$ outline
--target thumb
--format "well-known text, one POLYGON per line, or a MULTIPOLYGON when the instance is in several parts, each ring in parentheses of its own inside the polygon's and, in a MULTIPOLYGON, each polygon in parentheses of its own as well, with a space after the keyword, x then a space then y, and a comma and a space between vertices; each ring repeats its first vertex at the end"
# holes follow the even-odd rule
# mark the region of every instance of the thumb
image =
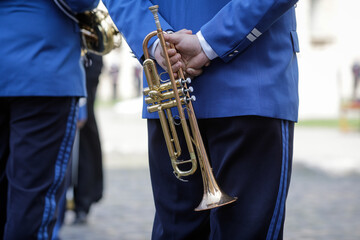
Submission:
POLYGON ((193 77, 195 77, 201 75, 203 71, 203 69, 199 68, 201 69, 187 68, 186 71, 187 74, 193 77))

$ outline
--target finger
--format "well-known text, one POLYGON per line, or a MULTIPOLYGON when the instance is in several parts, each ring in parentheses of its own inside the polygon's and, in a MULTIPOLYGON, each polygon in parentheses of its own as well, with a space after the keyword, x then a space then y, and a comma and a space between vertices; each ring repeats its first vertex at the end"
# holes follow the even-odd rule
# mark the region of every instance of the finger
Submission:
POLYGON ((178 52, 177 54, 176 54, 170 58, 170 61, 171 65, 172 65, 178 62, 182 61, 181 56, 178 52))
POLYGON ((169 57, 175 56, 178 52, 177 53, 176 49, 172 48, 170 49, 168 49, 167 52, 169 57))
POLYGON ((201 69, 187 68, 186 71, 186 73, 192 76, 198 76, 202 74, 203 70, 201 69))
POLYGON ((192 34, 192 30, 184 29, 182 29, 177 32, 179 33, 192 34))
POLYGON ((178 72, 181 68, 184 68, 184 66, 182 62, 180 61, 176 62, 178 63, 172 65, 172 69, 174 73, 178 72))
MULTIPOLYGON (((167 51, 166 51, 169 57, 172 57, 176 55, 177 53, 176 49, 170 48, 171 49, 167 49, 167 51)), ((160 53, 161 57, 165 58, 165 56, 164 51, 161 51, 160 53)))
POLYGON ((181 39, 181 34, 175 33, 173 34, 165 34, 164 37, 165 41, 169 43, 175 44, 175 45, 179 43, 180 42, 182 38, 181 39))
MULTIPOLYGON (((170 65, 173 65, 180 61, 182 61, 181 56, 180 54, 175 51, 177 50, 175 50, 170 53, 172 54, 168 54, 169 59, 170 63, 170 65)), ((162 63, 165 64, 166 64, 166 59, 164 55, 165 54, 161 54, 161 56, 163 59, 162 63)))
MULTIPOLYGON (((173 64, 171 64, 171 68, 173 72, 174 73, 178 72, 181 68, 184 68, 184 66, 182 62, 180 61, 177 62, 173 64)), ((161 61, 161 66, 163 66, 164 70, 165 68, 167 72, 168 71, 167 69, 167 65, 165 59, 162 63, 161 61)))

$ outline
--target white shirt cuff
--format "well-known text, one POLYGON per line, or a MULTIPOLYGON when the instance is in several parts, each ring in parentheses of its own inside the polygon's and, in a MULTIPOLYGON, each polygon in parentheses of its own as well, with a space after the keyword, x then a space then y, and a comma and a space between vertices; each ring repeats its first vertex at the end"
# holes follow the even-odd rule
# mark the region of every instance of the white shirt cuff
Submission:
POLYGON ((153 44, 149 47, 149 54, 152 59, 155 59, 155 52, 156 48, 158 45, 160 40, 157 38, 153 44))
POLYGON ((207 42, 203 36, 200 30, 196 33, 196 35, 198 38, 201 46, 204 52, 209 59, 212 60, 218 56, 215 52, 207 42))
MULTIPOLYGON (((153 59, 155 59, 155 52, 156 48, 160 42, 159 38, 157 38, 153 44, 148 48, 150 57, 153 59)), ((171 30, 166 31, 164 32, 165 34, 172 33, 174 32, 171 30)))

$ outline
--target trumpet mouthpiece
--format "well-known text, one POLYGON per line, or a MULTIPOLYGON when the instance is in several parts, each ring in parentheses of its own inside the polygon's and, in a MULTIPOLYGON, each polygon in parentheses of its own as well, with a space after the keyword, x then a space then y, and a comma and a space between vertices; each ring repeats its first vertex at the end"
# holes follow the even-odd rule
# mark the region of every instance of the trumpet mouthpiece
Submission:
POLYGON ((161 28, 161 27, 158 15, 158 10, 159 6, 158 5, 154 5, 150 7, 149 8, 149 9, 152 13, 154 16, 155 22, 158 30, 162 29, 161 28))
POLYGON ((154 6, 150 6, 149 9, 153 14, 156 14, 158 11, 159 6, 157 5, 152 5, 154 6))

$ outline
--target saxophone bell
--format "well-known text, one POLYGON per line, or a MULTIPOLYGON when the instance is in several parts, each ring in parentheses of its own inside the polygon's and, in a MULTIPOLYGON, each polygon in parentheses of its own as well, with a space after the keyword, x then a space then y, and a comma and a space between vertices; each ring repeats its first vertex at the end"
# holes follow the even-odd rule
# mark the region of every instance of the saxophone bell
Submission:
POLYGON ((121 46, 122 40, 120 33, 111 19, 108 12, 105 11, 98 8, 88 11, 77 14, 76 17, 78 20, 81 33, 82 43, 84 50, 98 55, 104 55, 108 53, 112 50, 121 46))

